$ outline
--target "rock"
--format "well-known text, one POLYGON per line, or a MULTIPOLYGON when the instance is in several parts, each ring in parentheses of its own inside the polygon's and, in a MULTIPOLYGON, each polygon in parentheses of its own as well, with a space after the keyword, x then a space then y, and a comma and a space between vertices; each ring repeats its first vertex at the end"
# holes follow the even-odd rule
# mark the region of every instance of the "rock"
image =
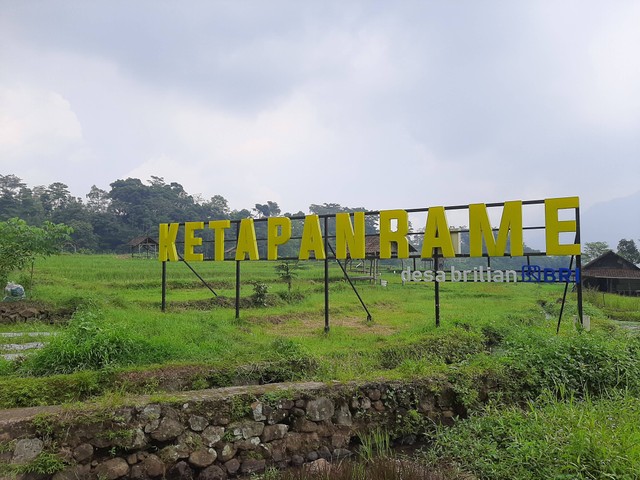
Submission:
POLYGON ((291 456, 291 463, 292 465, 297 467, 301 466, 304 462, 304 458, 300 455, 296 454, 291 456))
POLYGON ((127 456, 126 460, 129 465, 133 465, 137 463, 137 454, 134 453, 127 456))
POLYGON ((317 450, 320 444, 319 436, 315 432, 311 433, 307 433, 289 432, 286 436, 284 440, 286 444, 286 448, 289 453, 294 454, 301 452, 305 452, 313 450, 317 450))
POLYGON ((100 478, 107 480, 114 480, 123 477, 129 473, 129 466, 125 460, 119 457, 115 457, 104 462, 98 465, 95 471, 96 475, 100 478))
POLYGON ((140 428, 135 429, 130 437, 121 442, 117 442, 118 446, 125 448, 129 450, 138 450, 143 448, 147 446, 147 439, 144 432, 140 428))
POLYGON ((144 426, 144 432, 146 433, 150 433, 158 428, 160 424, 160 420, 159 419, 155 419, 150 421, 144 426))
POLYGON ((312 462, 318 459, 319 457, 318 453, 315 451, 310 451, 306 456, 306 460, 310 462, 312 462))
POLYGON ((202 437, 204 440, 206 445, 210 447, 214 446, 219 442, 220 442, 225 432, 225 428, 216 426, 207 426, 202 433, 202 437))
POLYGON ((77 446, 73 451, 73 458, 79 463, 83 463, 92 459, 94 449, 92 445, 88 443, 84 443, 77 446))
POLYGON ((269 425, 264 428, 261 438, 262 442, 265 443, 284 438, 285 434, 288 432, 289 426, 284 424, 276 424, 274 425, 269 425))
POLYGON ((255 450, 256 448, 260 443, 260 438, 258 437, 252 437, 248 439, 235 442, 235 446, 240 450, 255 450))
POLYGON ((370 400, 375 402, 376 401, 380 400, 381 396, 381 393, 379 389, 372 389, 367 392, 367 395, 370 400))
POLYGON ((330 419, 334 414, 334 406, 333 402, 329 399, 325 397, 319 397, 318 399, 312 400, 307 403, 306 412, 309 419, 313 421, 320 421, 330 419))
POLYGON ((205 468, 214 463, 217 458, 217 452, 212 448, 200 448, 195 451, 189 456, 189 463, 199 468, 205 468))
POLYGON ((188 420, 190 428, 194 431, 199 432, 203 431, 208 425, 208 422, 206 418, 199 416, 195 415, 191 415, 188 420))
POLYGON ((235 455, 237 451, 237 449, 234 444, 230 443, 226 443, 222 448, 220 451, 219 458, 220 456, 220 461, 225 462, 226 462, 232 459, 235 455))
POLYGON ((372 404, 374 408, 376 411, 380 412, 384 411, 385 408, 383 402, 379 400, 376 401, 372 403, 372 404))
POLYGON ((37 438, 25 439, 19 440, 16 444, 12 459, 12 463, 22 465, 29 463, 35 459, 43 450, 43 442, 37 438))
POLYGON ((435 400, 433 395, 424 395, 419 399, 418 406, 418 412, 423 413, 427 413, 433 411, 435 407, 435 400))
POLYGON ((334 459, 339 459, 348 457, 352 455, 352 453, 350 450, 342 448, 335 448, 332 455, 334 459))
POLYGON ((331 453, 328 447, 326 446, 322 446, 318 449, 318 453, 319 457, 323 458, 328 460, 331 459, 331 453))
POLYGON ((339 405, 335 412, 333 417, 333 421, 336 425, 351 426, 352 424, 352 416, 349 407, 346 403, 342 403, 344 404, 339 405))
POLYGON ((264 471, 266 463, 264 459, 259 459, 261 460, 250 458, 246 458, 242 463, 240 469, 241 473, 246 474, 251 474, 260 472, 264 471))
POLYGON ((316 433, 321 437, 328 437, 332 435, 336 432, 336 428, 333 424, 331 420, 327 420, 320 422, 316 423, 317 427, 316 433))
POLYGON ((331 465, 328 461, 323 458, 320 458, 304 466, 305 471, 312 475, 322 475, 324 479, 326 474, 330 471, 331 465))
POLYGON ((51 480, 76 480, 83 477, 87 474, 81 472, 82 466, 74 466, 72 467, 68 467, 61 471, 54 474, 51 478, 51 480))
POLYGON ((150 477, 156 477, 164 475, 165 471, 165 466, 159 457, 151 453, 148 457, 143 460, 142 465, 144 467, 146 474, 150 477))
POLYGON ((187 429, 184 433, 179 436, 175 442, 176 447, 178 452, 181 456, 181 458, 186 458, 198 447, 203 445, 203 441, 200 435, 187 429))
POLYGON ((337 448, 341 448, 347 446, 348 446, 349 443, 351 438, 350 435, 340 434, 334 434, 331 438, 331 443, 332 447, 337 448))
POLYGON ((248 439, 252 437, 259 437, 262 433, 264 429, 264 424, 260 422, 248 421, 242 422, 237 422, 228 426, 228 430, 232 432, 234 440, 248 439))
POLYGON ((238 471, 240 468, 240 464, 238 460, 234 458, 230 460, 229 460, 224 463, 225 468, 230 475, 235 475, 238 471))
POLYGON ((299 417, 304 417, 305 415, 305 410, 301 408, 295 407, 290 410, 292 416, 296 418, 299 417))
POLYGON ((449 387, 441 389, 443 390, 438 394, 437 399, 437 405, 444 409, 453 406, 456 398, 456 393, 452 388, 449 387))
POLYGON ((181 457, 175 445, 170 445, 160 450, 159 455, 160 459, 166 463, 171 464, 177 462, 181 457))
POLYGON ((184 461, 180 461, 168 470, 166 477, 167 480, 193 480, 194 476, 194 473, 191 467, 184 461))
POLYGON ((269 425, 271 425, 282 422, 289 414, 289 409, 283 409, 279 408, 270 412, 267 417, 267 421, 269 425))
POLYGON ((286 460, 286 447, 285 440, 274 440, 274 441, 261 445, 263 452, 263 456, 270 459, 274 462, 280 462, 286 460))
POLYGON ((142 411, 139 416, 140 420, 145 423, 154 420, 159 420, 161 413, 161 408, 159 405, 155 405, 147 405, 142 411))
POLYGON ((260 402, 255 401, 251 405, 251 409, 253 417, 254 420, 260 422, 266 420, 266 416, 263 413, 263 404, 260 402))
POLYGON ((160 423, 157 429, 151 432, 151 437, 157 441, 164 442, 172 440, 182 434, 185 428, 181 423, 174 419, 165 417, 160 423))
POLYGON ((144 480, 144 479, 148 478, 146 474, 142 465, 138 464, 135 464, 137 465, 132 466, 129 474, 129 478, 135 480, 144 480))
POLYGON ((203 470, 198 476, 198 480, 227 480, 227 475, 223 469, 215 465, 211 465, 203 470))
POLYGON ((301 417, 296 419, 293 423, 293 430, 300 432, 314 432, 318 430, 318 425, 314 422, 306 419, 306 418, 301 417))

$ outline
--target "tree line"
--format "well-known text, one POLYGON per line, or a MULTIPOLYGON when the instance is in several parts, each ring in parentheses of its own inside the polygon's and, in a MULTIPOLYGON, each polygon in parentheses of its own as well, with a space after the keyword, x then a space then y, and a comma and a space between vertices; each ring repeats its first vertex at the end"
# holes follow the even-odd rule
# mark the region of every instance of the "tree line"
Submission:
MULTIPOLYGON (((283 213, 276 201, 255 204, 251 209, 232 210, 223 196, 215 195, 207 199, 187 193, 183 186, 176 182, 167 183, 162 177, 152 176, 146 183, 136 178, 119 179, 111 183, 108 191, 93 185, 84 198, 72 196, 66 183, 55 182, 47 186, 30 187, 14 174, 0 175, 0 223, 16 217, 33 226, 42 226, 49 223, 66 225, 72 229, 67 246, 75 251, 94 252, 112 252, 125 251, 127 242, 135 237, 144 236, 157 237, 158 224, 197 220, 236 220, 249 217, 262 218, 272 216, 304 216, 305 212, 283 213)), ((316 214, 363 211, 364 207, 344 207, 336 203, 310 204, 309 211, 316 214)), ((367 224, 367 234, 376 232, 375 223, 371 217, 367 224)), ((293 235, 301 233, 302 222, 293 226, 293 235)))
MULTIPOLYGON (((249 217, 262 218, 272 216, 304 216, 305 212, 283 213, 276 201, 268 201, 263 204, 258 203, 249 209, 232 210, 223 195, 215 195, 207 199, 187 193, 183 186, 176 182, 166 182, 163 177, 152 176, 146 183, 136 178, 119 179, 111 183, 108 191, 93 185, 84 198, 72 196, 64 183, 55 182, 47 186, 30 187, 14 174, 0 175, 0 222, 15 218, 19 218, 31 226, 44 226, 50 224, 62 224, 73 229, 66 245, 74 251, 95 252, 115 252, 126 251, 128 241, 139 236, 157 237, 158 224, 204 219, 213 220, 227 219, 236 220, 249 217)), ((341 212, 366 211, 364 207, 345 207, 336 203, 310 204, 309 212, 320 215, 341 212)), ((620 239, 616 252, 633 263, 640 263, 640 254, 634 240, 620 239)), ((588 242, 583 245, 583 261, 587 262, 611 249, 606 242, 588 242)), ((377 233, 375 218, 367 216, 366 234, 377 233)), ((294 237, 301 234, 303 222, 293 222, 292 233, 294 237)), ((329 221, 329 234, 335 231, 334 220, 329 221)), ((287 248, 295 249, 294 241, 287 248)), ((258 230, 265 225, 257 225, 258 230)))
MULTIPOLYGON (((621 239, 618 243, 616 251, 617 254, 634 264, 640 264, 640 252, 634 240, 632 239, 621 239)), ((599 241, 595 242, 588 242, 583 245, 583 256, 584 262, 589 262, 609 251, 614 251, 607 243, 607 242, 599 241)))

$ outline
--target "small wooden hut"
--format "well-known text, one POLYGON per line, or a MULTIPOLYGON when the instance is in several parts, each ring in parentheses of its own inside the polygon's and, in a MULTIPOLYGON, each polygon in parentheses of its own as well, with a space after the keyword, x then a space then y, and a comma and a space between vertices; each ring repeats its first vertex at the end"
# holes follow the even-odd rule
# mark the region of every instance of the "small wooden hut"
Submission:
POLYGON ((147 258, 154 258, 157 256, 158 248, 158 241, 148 236, 140 236, 132 239, 127 244, 130 248, 132 257, 137 256, 143 256, 147 258))
POLYGON ((640 295, 640 268, 624 258, 612 251, 608 251, 590 262, 582 268, 581 275, 583 287, 596 289, 600 291, 625 295, 640 295))

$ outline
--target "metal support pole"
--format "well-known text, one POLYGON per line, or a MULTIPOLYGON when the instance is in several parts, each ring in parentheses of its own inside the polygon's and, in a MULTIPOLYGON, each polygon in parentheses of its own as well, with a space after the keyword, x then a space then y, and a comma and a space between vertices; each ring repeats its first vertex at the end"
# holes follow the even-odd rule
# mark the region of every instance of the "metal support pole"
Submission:
MULTIPOLYGON (((582 281, 581 268, 582 270, 581 254, 576 255, 576 271, 580 275, 579 282, 576 277, 577 297, 578 317, 581 325, 584 326, 583 319, 583 302, 582 281)), ((580 244, 581 240, 580 231, 580 210, 578 206, 576 209, 576 237, 575 243, 580 244)))
MULTIPOLYGON (((236 259, 236 270, 235 293, 235 318, 238 319, 240 318, 240 261, 236 259)), ((239 231, 240 221, 236 225, 236 243, 239 236, 239 231)))
POLYGON ((166 283, 167 285, 166 278, 166 261, 162 261, 162 277, 161 298, 161 311, 164 312, 166 308, 166 283))
POLYGON ((240 265, 241 261, 236 261, 236 274, 235 297, 235 318, 238 319, 240 318, 240 265))
POLYGON ((436 327, 440 327, 440 301, 439 282, 436 280, 437 276, 437 272, 439 268, 439 261, 438 254, 433 256, 434 267, 434 271, 436 274, 434 277, 435 306, 435 323, 436 327))
MULTIPOLYGON (((567 293, 568 291, 569 279, 565 284, 564 292, 560 311, 557 326, 556 334, 558 334, 565 304, 567 293)), ((574 256, 571 256, 570 265, 569 264, 569 269, 570 271, 573 265, 574 256)))
POLYGON ((324 248, 325 252, 324 269, 324 285, 325 307, 325 321, 324 332, 328 333, 330 329, 329 324, 329 270, 328 247, 328 238, 329 234, 328 227, 328 217, 324 217, 324 248))

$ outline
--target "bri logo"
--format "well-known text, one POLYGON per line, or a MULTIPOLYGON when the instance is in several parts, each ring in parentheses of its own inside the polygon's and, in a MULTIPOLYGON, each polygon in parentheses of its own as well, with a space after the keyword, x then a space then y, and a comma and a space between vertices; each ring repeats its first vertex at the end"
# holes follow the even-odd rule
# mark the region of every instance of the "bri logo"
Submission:
POLYGON ((521 270, 522 278, 521 282, 540 283, 572 282, 579 283, 580 281, 580 269, 558 268, 543 268, 537 265, 523 265, 521 270))

